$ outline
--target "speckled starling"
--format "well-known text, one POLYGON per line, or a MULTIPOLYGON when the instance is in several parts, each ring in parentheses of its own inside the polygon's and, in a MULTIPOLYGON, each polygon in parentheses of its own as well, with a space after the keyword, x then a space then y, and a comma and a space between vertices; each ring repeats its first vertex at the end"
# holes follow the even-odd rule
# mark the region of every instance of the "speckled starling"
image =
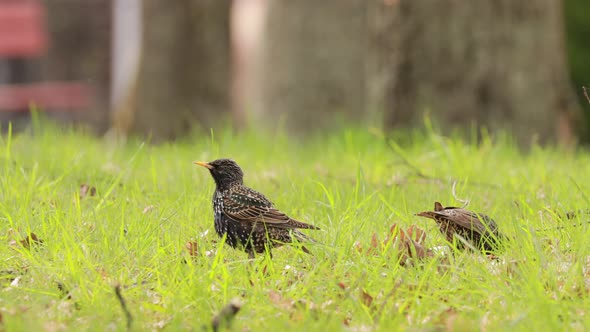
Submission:
POLYGON ((449 243, 454 244, 459 249, 465 249, 465 241, 472 247, 483 251, 490 252, 498 249, 498 242, 503 236, 498 230, 497 224, 493 219, 486 215, 455 207, 443 207, 441 203, 435 202, 434 211, 428 211, 419 213, 415 215, 434 219, 439 227, 441 232, 446 238, 449 243))
MULTIPOLYGON (((209 170, 216 184, 216 189, 213 196, 214 222, 216 233, 221 237, 225 236, 225 242, 233 248, 240 248, 247 252, 250 258, 254 257, 255 253, 264 253, 266 249, 271 254, 271 248, 290 243, 295 239, 299 241, 309 241, 310 239, 296 229, 320 229, 314 226, 291 218, 274 207, 273 203, 262 194, 243 185, 243 172, 236 162, 230 159, 219 159, 211 162, 195 162, 195 164, 205 167, 209 170)), ((302 251, 309 252, 306 248, 302 247, 302 251)))

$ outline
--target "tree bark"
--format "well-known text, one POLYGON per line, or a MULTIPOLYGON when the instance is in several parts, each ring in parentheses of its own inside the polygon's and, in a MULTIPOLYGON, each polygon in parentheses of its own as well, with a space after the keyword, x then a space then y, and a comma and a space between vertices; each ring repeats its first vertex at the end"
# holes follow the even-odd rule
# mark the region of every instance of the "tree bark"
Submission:
POLYGON ((68 112, 63 113, 62 117, 82 122, 89 123, 99 132, 106 130, 108 123, 110 87, 111 44, 111 21, 112 9, 110 0, 97 0, 89 1, 67 0, 58 1, 52 0, 43 0, 47 10, 47 27, 49 35, 49 46, 47 54, 41 61, 42 75, 44 80, 82 81, 87 83, 93 91, 94 97, 91 105, 86 109, 76 113, 68 112))
POLYGON ((396 58, 395 39, 397 28, 397 19, 396 14, 397 0, 373 0, 368 2, 368 34, 367 71, 366 75, 367 85, 367 109, 372 112, 383 110, 387 102, 388 91, 387 90, 391 83, 393 73, 395 68, 393 60, 396 58))
POLYGON ((204 0, 174 1, 144 0, 143 5, 143 32, 142 49, 138 77, 136 107, 133 116, 132 131, 145 135, 150 135, 154 141, 174 139, 190 131, 195 123, 206 129, 219 123, 220 115, 229 112, 229 16, 230 0, 204 0))
POLYGON ((274 0, 269 3, 262 54, 261 93, 262 115, 274 126, 280 123, 285 124, 289 131, 303 133, 332 127, 341 120, 350 121, 358 121, 364 118, 365 98, 365 61, 367 26, 366 0, 325 0, 321 1, 307 0, 274 0))
POLYGON ((425 111, 432 111, 431 115, 442 127, 444 133, 459 128, 464 130, 473 125, 493 130, 507 127, 521 144, 527 145, 534 141, 547 142, 557 139, 565 144, 573 140, 571 125, 578 110, 567 76, 561 1, 551 0, 525 1, 503 0, 447 1, 424 1, 400 0, 395 10, 396 22, 392 41, 394 48, 392 78, 388 86, 385 120, 386 129, 418 124, 425 111))

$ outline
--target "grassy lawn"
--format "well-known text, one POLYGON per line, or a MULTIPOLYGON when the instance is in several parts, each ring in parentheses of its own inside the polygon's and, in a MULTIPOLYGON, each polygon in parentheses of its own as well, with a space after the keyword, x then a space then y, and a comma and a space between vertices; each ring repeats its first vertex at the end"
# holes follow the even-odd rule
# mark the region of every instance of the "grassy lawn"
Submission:
POLYGON ((402 135, 391 148, 373 129, 350 130, 301 142, 281 136, 262 136, 255 132, 233 135, 230 131, 193 137, 180 143, 151 146, 134 140, 120 146, 67 130, 45 129, 36 133, 3 136, 0 146, 0 284, 0 311, 5 331, 126 330, 126 319, 113 287, 118 284, 133 320, 131 330, 201 330, 234 297, 244 304, 231 325, 235 331, 324 330, 370 331, 412 330, 495 331, 518 330, 550 331, 590 329, 590 225, 570 226, 588 218, 561 221, 554 213, 589 208, 590 154, 535 148, 523 155, 504 138, 484 138, 480 145, 427 132, 402 135), (323 230, 304 232, 322 243, 308 246, 313 256, 290 246, 273 250, 274 259, 260 257, 249 263, 246 254, 221 245, 214 231, 211 199, 215 184, 206 170, 192 164, 192 160, 209 160, 230 156, 243 167, 246 185, 265 193, 279 208, 294 218, 317 225, 323 230), (474 253, 451 253, 433 221, 413 214, 432 209, 435 200, 447 205, 459 205, 450 188, 456 180, 455 196, 470 200, 469 209, 491 215, 510 239, 498 260, 474 253), (425 246, 437 248, 436 256, 400 266, 394 243, 381 244, 394 223, 405 228, 414 225, 426 232, 425 246), (372 248, 372 237, 379 239, 379 245, 372 248), (27 234, 34 234, 42 243, 31 240, 27 234))

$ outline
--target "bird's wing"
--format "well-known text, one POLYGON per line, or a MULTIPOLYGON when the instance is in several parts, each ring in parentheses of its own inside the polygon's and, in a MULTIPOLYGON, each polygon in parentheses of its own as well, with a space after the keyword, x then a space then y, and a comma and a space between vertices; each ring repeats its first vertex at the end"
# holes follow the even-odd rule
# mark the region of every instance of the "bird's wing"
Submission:
POLYGON ((488 234, 490 232, 496 232, 496 224, 490 217, 460 208, 445 208, 445 210, 435 212, 435 214, 445 217, 451 220, 458 225, 464 228, 468 229, 472 229, 478 233, 482 235, 488 234))
POLYGON ((314 226, 292 219, 284 213, 274 207, 272 202, 260 193, 246 187, 241 187, 233 190, 229 194, 224 196, 224 211, 227 216, 238 221, 246 221, 254 223, 260 222, 272 227, 289 228, 315 228, 314 226))

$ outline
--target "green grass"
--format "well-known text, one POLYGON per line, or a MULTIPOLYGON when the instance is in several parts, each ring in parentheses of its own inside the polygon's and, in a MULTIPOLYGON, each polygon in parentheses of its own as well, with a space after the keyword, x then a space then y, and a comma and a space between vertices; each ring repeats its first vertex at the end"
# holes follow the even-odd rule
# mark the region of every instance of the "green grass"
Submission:
POLYGON ((178 143, 154 146, 136 141, 117 146, 89 136, 65 130, 47 129, 35 133, 3 136, 0 146, 0 311, 6 331, 67 330, 124 330, 127 322, 112 287, 119 283, 133 318, 132 330, 201 330, 201 326, 209 326, 212 316, 234 297, 240 297, 244 304, 231 326, 237 331, 320 330, 374 331, 409 330, 503 331, 510 330, 590 330, 590 263, 590 226, 534 231, 563 224, 546 209, 561 211, 589 208, 590 154, 535 148, 523 155, 505 138, 484 138, 479 145, 420 131, 407 135, 391 150, 373 130, 355 129, 302 141, 252 132, 235 135, 229 131, 190 138, 178 143), (246 254, 221 245, 213 229, 211 197, 215 186, 207 171, 192 164, 192 160, 208 160, 230 156, 244 168, 246 184, 268 195, 283 212, 323 229, 305 232, 323 243, 309 246, 314 257, 290 247, 274 249, 272 261, 261 257, 249 264, 246 254), (479 254, 468 253, 432 258, 403 267, 397 263, 395 249, 385 248, 370 256, 354 248, 357 241, 367 248, 374 234, 383 239, 392 224, 416 225, 427 232, 426 246, 433 247, 446 245, 432 220, 415 217, 414 213, 432 209, 435 199, 446 205, 457 205, 450 188, 456 179, 456 196, 470 199, 469 209, 491 215, 511 239, 499 261, 492 261, 479 254), (32 232, 44 242, 30 249, 21 247, 18 242, 32 232), (97 196, 80 198, 80 184, 97 187, 97 196), (185 246, 190 240, 198 243, 198 255, 190 257, 185 246), (415 168, 436 180, 417 176, 415 168), (66 297, 58 284, 72 296, 66 297))

